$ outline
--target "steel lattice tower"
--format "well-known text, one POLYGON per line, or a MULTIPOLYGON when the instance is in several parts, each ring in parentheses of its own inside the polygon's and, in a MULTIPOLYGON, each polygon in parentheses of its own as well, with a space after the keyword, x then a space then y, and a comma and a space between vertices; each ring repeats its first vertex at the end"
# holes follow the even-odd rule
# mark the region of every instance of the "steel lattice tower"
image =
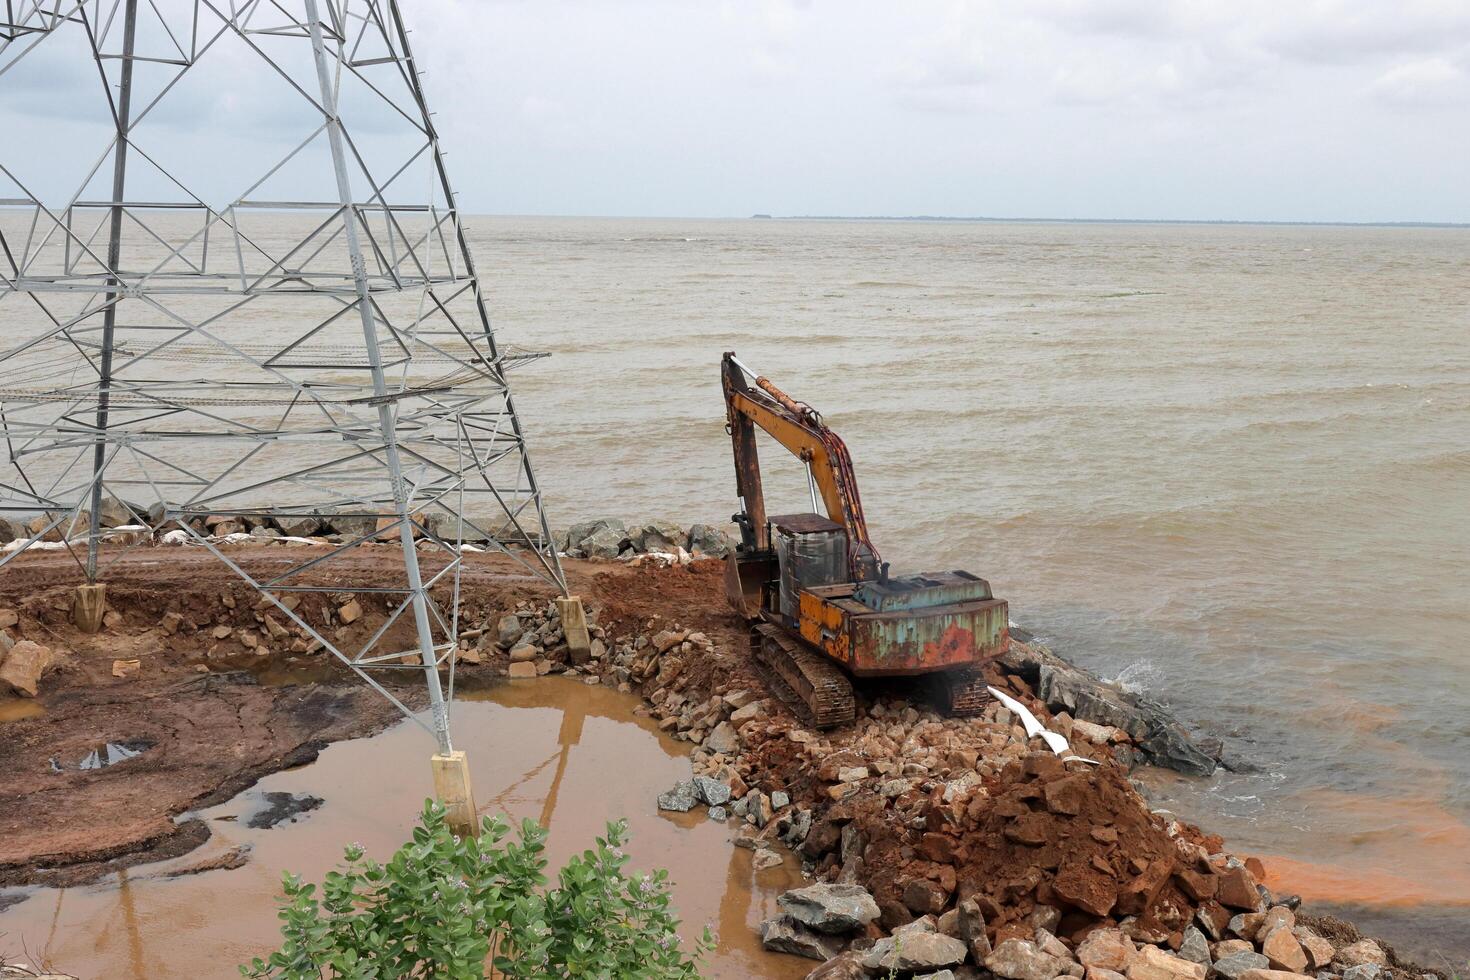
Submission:
POLYGON ((421 670, 431 697, 433 734, 448 753, 462 542, 480 538, 567 592, 505 373, 535 355, 498 346, 398 4, 390 0, 0 0, 0 100, 22 118, 45 114, 52 95, 99 145, 35 146, 52 133, 6 132, 0 149, 0 515, 45 517, 28 541, 68 537, 85 582, 98 583, 114 554, 99 516, 120 501, 137 523, 186 531, 411 717, 413 713, 364 671, 374 668, 421 670), (396 536, 387 624, 360 649, 346 649, 289 609, 291 592, 326 591, 321 574, 378 535, 396 536), (284 517, 329 513, 360 528, 338 547, 265 574, 248 570, 186 521, 207 512, 284 517), (233 103, 260 94, 273 108, 269 120, 230 122, 233 103), (383 650, 383 637, 400 618, 412 620, 416 650, 383 650), (195 118, 227 121, 195 146, 180 137, 195 118), (87 85, 64 84, 54 65, 89 65, 87 85), (454 602, 446 608, 429 594, 452 585, 454 602), (438 668, 448 666, 449 698, 443 696, 438 668))

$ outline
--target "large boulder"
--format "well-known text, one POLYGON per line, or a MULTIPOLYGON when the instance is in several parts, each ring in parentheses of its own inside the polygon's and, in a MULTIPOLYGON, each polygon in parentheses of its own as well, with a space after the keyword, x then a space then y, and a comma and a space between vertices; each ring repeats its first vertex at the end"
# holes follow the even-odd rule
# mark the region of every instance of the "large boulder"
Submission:
POLYGON ((618 557, 628 542, 623 530, 608 527, 598 529, 583 539, 571 550, 587 558, 614 559, 618 557))
POLYGON ((841 951, 842 945, 840 941, 828 935, 814 931, 787 915, 781 915, 763 921, 760 926, 760 934, 763 947, 769 951, 782 952, 822 961, 831 960, 841 951))
POLYGON ((599 531, 608 530, 614 531, 621 537, 625 536, 626 528, 622 520, 610 519, 596 519, 572 525, 565 533, 565 551, 575 557, 585 557, 583 542, 599 531))
POLYGON ((868 980, 870 973, 862 964, 867 951, 849 950, 819 966, 806 975, 805 980, 868 980))
POLYGON ((1249 970, 1242 974, 1241 980, 1312 980, 1311 976, 1288 971, 1265 969, 1249 970))
POLYGON ((0 517, 0 545, 9 543, 17 538, 18 534, 16 527, 3 517, 0 517))
POLYGON ((12 646, 0 667, 0 690, 8 689, 21 696, 33 698, 37 696, 40 679, 53 663, 53 653, 49 648, 28 640, 20 640, 12 646))
POLYGON ((785 892, 777 900, 778 906, 793 918, 811 928, 823 933, 842 933, 861 928, 879 917, 879 910, 875 900, 867 890, 858 885, 821 883, 785 892))
POLYGON ((98 509, 99 518, 98 523, 101 528, 112 528, 139 524, 146 513, 145 509, 135 504, 129 505, 110 495, 104 496, 98 509))
POLYGON ((375 515, 354 514, 354 515, 333 513, 329 518, 331 528, 338 534, 353 538, 365 537, 377 530, 379 518, 375 515))
POLYGON ((1125 974, 1129 980, 1206 980, 1206 968, 1201 965, 1171 954, 1154 945, 1144 945, 1130 961, 1125 974))
POLYGON ((691 781, 681 781, 671 790, 659 795, 657 802, 658 809, 679 812, 687 812, 693 808, 699 800, 695 784, 691 781))
POLYGON ((1212 962, 1208 940, 1200 929, 1192 925, 1184 929, 1178 951, 1178 955, 1183 958, 1199 964, 1205 967, 1207 971, 1212 962))
MULTIPOLYGON (((938 970, 963 963, 968 951, 966 945, 958 939, 936 932, 925 932, 916 930, 878 940, 869 951, 863 962, 868 969, 896 973, 906 973, 938 970)), ((1056 974, 1050 974, 1043 980, 1051 980, 1056 974)))
POLYGON ((1269 969, 1270 964, 1268 958, 1253 951, 1240 951, 1221 957, 1215 961, 1209 969, 1209 977, 1214 978, 1223 978, 1223 980, 1240 980, 1247 971, 1269 969))
POLYGON ((1134 943, 1120 930, 1113 928, 1099 928, 1090 933, 1076 949, 1076 959, 1089 969, 1105 969, 1120 973, 1125 972, 1128 962, 1135 953, 1134 943))
POLYGON ((1013 938, 999 943, 985 959, 984 966, 997 976, 1010 980, 1052 980, 1062 972, 1065 963, 1039 949, 1032 941, 1013 938))
POLYGON ((686 534, 681 526, 671 521, 657 519, 629 530, 627 537, 633 548, 640 552, 676 553, 685 544, 686 534))
POLYGON ((277 515, 274 519, 276 525, 284 535, 295 537, 308 537, 317 535, 321 533, 323 524, 322 519, 315 515, 277 515))
POLYGON ((1300 974, 1306 972, 1309 964, 1307 954, 1289 926, 1280 925, 1266 933, 1261 942, 1261 953, 1267 957, 1274 969, 1300 974))
POLYGON ((496 640, 498 645, 504 649, 509 649, 521 638, 524 632, 524 628, 518 616, 514 614, 505 614, 498 619, 496 640))
POLYGON ((1121 730, 1132 738, 1151 763, 1188 774, 1206 776, 1215 773, 1218 762, 1194 744, 1165 707, 1157 701, 1123 690, 1071 665, 1039 644, 1021 642, 1002 658, 1002 664, 1035 684, 1038 695, 1053 712, 1068 712, 1075 719, 1121 730))
POLYGON ((690 527, 687 539, 686 550, 696 557, 726 558, 734 548, 734 543, 731 538, 719 529, 706 524, 696 523, 690 527))
POLYGON ((729 802, 732 794, 728 784, 712 777, 706 776, 695 776, 693 780, 696 794, 702 802, 709 806, 723 806, 729 802))
POLYGON ((985 959, 992 951, 987 932, 986 923, 978 903, 974 898, 968 898, 959 902, 956 907, 956 927, 957 937, 967 944, 972 958, 976 964, 983 964, 985 959))
MULTIPOLYGON (((1226 907, 1254 912, 1262 903, 1257 881, 1248 868, 1243 865, 1227 869, 1219 875, 1216 896, 1217 900, 1226 907)), ((1243 938, 1255 938, 1255 932, 1264 916, 1251 927, 1251 935, 1241 934, 1243 938)), ((1234 919, 1230 925, 1235 928, 1234 919)))
POLYGON ((740 743, 738 734, 729 721, 722 721, 709 733, 704 742, 704 747, 711 752, 726 755, 731 755, 738 751, 740 743))
POLYGON ((1332 966, 1340 970, 1364 965, 1387 966, 1388 962, 1387 955, 1380 945, 1371 939, 1364 939, 1341 948, 1332 961, 1332 966))

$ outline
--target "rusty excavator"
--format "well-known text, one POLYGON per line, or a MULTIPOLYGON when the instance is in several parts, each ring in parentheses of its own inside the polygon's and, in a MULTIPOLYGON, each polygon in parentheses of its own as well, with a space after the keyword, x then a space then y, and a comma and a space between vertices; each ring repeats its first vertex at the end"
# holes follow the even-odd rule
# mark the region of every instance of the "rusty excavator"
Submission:
POLYGON ((959 717, 978 713, 988 699, 981 673, 984 664, 1004 653, 1009 644, 1007 602, 993 596, 988 581, 963 570, 894 576, 870 541, 849 453, 844 444, 810 405, 794 400, 727 351, 721 363, 722 383, 742 511, 734 516, 742 540, 726 561, 726 593, 733 607, 752 623, 753 653, 806 707, 816 728, 830 728, 852 720, 856 708, 851 678, 925 677, 942 711, 959 717), (755 429, 764 431, 806 465, 812 512, 777 516, 766 515, 755 429))

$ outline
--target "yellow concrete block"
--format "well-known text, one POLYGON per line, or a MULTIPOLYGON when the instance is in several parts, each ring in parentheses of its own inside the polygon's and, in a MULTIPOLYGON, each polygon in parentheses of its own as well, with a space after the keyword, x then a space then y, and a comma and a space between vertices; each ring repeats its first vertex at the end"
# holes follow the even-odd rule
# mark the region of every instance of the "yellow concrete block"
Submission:
POLYGON ((479 823, 465 751, 456 750, 447 755, 436 754, 431 757, 435 794, 440 803, 446 808, 446 822, 452 831, 461 836, 477 836, 479 832, 479 823))

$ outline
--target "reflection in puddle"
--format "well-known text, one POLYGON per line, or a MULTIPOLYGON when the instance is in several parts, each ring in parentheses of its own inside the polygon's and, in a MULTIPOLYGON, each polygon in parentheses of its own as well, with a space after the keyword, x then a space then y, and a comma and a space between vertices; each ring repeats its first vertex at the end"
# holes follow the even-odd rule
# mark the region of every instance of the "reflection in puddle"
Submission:
MULTIPOLYGON (((0 930, 15 949, 44 950, 53 967, 76 975, 130 979, 234 976, 234 965, 277 945, 276 903, 283 869, 318 881, 339 862, 343 845, 358 840, 381 859, 405 840, 431 786, 428 758, 434 747, 420 728, 408 722, 376 737, 334 744, 314 764, 269 776, 237 799, 200 813, 215 835, 202 849, 175 861, 139 867, 93 887, 46 890, 0 914, 0 930), (263 832, 246 826, 246 817, 266 793, 319 795, 325 802, 307 820, 263 832), (241 844, 252 845, 251 860, 242 868, 164 879, 164 871, 208 861, 241 844)), ((547 856, 553 869, 589 845, 611 819, 628 819, 633 869, 667 868, 687 938, 710 924, 720 936, 720 947, 705 971, 709 977, 805 977, 815 962, 760 952, 753 926, 775 911, 775 895, 802 882, 794 861, 755 873, 749 850, 730 846, 734 827, 709 821, 701 810, 675 815, 658 813, 654 798, 688 773, 687 746, 658 731, 652 720, 632 716, 637 698, 557 677, 462 694, 454 709, 455 747, 467 750, 481 812, 540 820, 550 828, 547 856)))
MULTIPOLYGON (((142 739, 117 742, 109 742, 104 745, 94 749, 79 762, 78 768, 82 770, 93 770, 109 767, 140 755, 154 744, 150 741, 142 739)), ((53 768, 60 772, 60 767, 53 761, 53 768)))

